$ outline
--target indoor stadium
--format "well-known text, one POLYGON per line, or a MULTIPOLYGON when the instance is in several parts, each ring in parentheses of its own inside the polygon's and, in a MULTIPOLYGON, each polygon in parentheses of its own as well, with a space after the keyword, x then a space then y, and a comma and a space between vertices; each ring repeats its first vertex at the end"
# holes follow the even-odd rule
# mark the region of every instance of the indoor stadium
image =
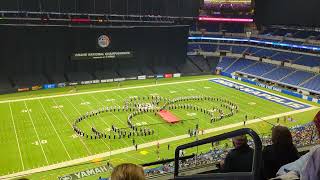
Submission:
POLYGON ((0 180, 14 179, 19 180, 160 180, 175 179, 262 180, 276 179, 293 180, 320 180, 320 0, 98 0, 0 0, 0 180))

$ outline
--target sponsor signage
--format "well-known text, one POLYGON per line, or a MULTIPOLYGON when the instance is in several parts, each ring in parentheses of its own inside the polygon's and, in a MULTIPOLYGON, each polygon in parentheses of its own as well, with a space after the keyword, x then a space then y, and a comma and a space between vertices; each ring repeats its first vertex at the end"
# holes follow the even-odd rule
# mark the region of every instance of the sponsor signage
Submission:
POLYGON ((29 88, 19 88, 18 91, 19 92, 29 91, 31 89, 29 88))
POLYGON ((160 74, 161 75, 156 75, 156 78, 164 78, 164 75, 160 74))
POLYGON ((97 84, 100 83, 100 80, 93 80, 92 82, 93 84, 97 84))
POLYGON ((172 75, 174 76, 172 77, 176 78, 181 77, 181 73, 176 73, 172 75))
POLYGON ((155 76, 153 75, 148 75, 147 78, 155 78, 155 76))
POLYGON ((143 76, 138 76, 138 80, 142 80, 146 79, 146 75, 141 75, 143 76))
POLYGON ((92 84, 94 82, 90 81, 81 81, 82 86, 83 85, 92 84))
POLYGON ((58 86, 55 84, 45 84, 44 86, 43 84, 43 89, 50 89, 55 88, 58 86))
POLYGON ((136 77, 130 77, 126 78, 126 80, 136 80, 138 78, 136 77))
POLYGON ((242 92, 267 100, 286 106, 294 109, 297 110, 308 108, 310 107, 309 105, 298 102, 284 97, 281 97, 277 95, 267 92, 245 85, 241 84, 231 81, 224 79, 216 78, 209 81, 228 87, 233 88, 234 88, 242 92))
POLYGON ((108 79, 105 81, 109 83, 110 82, 114 82, 114 79, 108 79))
POLYGON ((80 84, 77 82, 70 82, 69 84, 70 86, 74 86, 80 84))
POLYGON ((60 177, 58 177, 58 180, 75 180, 84 178, 92 176, 99 174, 108 172, 112 171, 112 168, 106 165, 98 167, 90 169, 89 169, 82 171, 70 174, 60 177))
POLYGON ((110 45, 111 41, 110 38, 106 35, 102 35, 98 37, 98 45, 102 48, 106 48, 110 45))
POLYGON ((58 83, 57 85, 59 88, 67 86, 66 85, 66 83, 58 83))
POLYGON ((108 81, 105 79, 100 81, 102 83, 106 83, 108 81))
POLYGON ((32 91, 36 91, 37 90, 42 89, 42 86, 38 85, 36 86, 32 86, 31 90, 32 88, 32 91))
POLYGON ((115 77, 114 82, 118 82, 125 81, 125 78, 116 78, 115 77))
POLYGON ((167 78, 172 78, 173 76, 173 74, 165 74, 164 77, 167 78))
POLYGON ((264 84, 257 82, 256 81, 256 85, 261 87, 273 90, 280 92, 282 92, 282 90, 283 89, 279 88, 272 86, 264 84))
POLYGON ((131 58, 133 57, 133 53, 129 51, 125 51, 127 52, 104 52, 86 53, 76 53, 71 55, 71 60, 104 60, 108 59, 123 58, 131 58))

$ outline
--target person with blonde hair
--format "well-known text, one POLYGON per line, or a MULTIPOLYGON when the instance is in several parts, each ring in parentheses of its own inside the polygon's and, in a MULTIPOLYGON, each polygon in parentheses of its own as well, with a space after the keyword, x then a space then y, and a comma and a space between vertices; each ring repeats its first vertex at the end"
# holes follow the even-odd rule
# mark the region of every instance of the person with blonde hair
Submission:
POLYGON ((111 175, 111 180, 145 180, 145 177, 143 168, 141 166, 129 163, 126 163, 119 165, 114 168, 111 175))

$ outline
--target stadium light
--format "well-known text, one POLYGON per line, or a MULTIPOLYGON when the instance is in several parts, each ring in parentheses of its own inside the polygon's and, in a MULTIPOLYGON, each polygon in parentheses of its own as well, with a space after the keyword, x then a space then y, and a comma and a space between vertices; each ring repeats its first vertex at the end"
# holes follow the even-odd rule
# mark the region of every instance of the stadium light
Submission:
POLYGON ((246 23, 250 23, 254 21, 252 18, 225 18, 209 17, 199 17, 198 20, 200 21, 204 21, 219 22, 237 22, 246 23))
POLYGON ((241 38, 222 38, 214 37, 192 36, 187 38, 190 40, 196 40, 219 41, 229 41, 240 42, 244 42, 260 44, 278 46, 290 48, 297 48, 309 50, 316 51, 320 51, 320 47, 316 46, 306 45, 300 45, 287 43, 275 42, 262 40, 258 40, 241 38))

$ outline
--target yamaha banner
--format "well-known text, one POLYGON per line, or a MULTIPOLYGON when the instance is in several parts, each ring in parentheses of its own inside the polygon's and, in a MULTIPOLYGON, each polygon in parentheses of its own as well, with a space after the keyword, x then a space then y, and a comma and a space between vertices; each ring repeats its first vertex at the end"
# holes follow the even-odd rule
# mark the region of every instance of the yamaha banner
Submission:
POLYGON ((84 178, 88 178, 88 177, 103 173, 106 174, 106 172, 108 172, 112 171, 112 167, 108 166, 109 165, 106 165, 102 166, 86 170, 70 174, 57 178, 60 180, 75 180, 84 178))

